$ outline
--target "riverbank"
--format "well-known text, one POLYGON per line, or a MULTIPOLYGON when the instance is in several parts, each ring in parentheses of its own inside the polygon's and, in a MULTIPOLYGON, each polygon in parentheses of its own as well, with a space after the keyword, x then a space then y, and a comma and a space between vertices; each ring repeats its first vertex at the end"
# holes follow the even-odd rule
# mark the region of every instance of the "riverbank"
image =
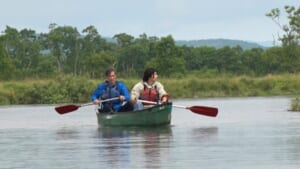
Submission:
MULTIPOLYGON (((164 78, 160 77, 159 81, 164 84, 165 88, 172 98, 170 99, 187 98, 227 97, 267 96, 291 96, 296 97, 300 95, 300 74, 292 74, 270 75, 262 77, 238 76, 223 75, 217 76, 207 76, 199 74, 195 74, 184 77, 178 78, 164 78)), ((44 104, 67 103, 82 103, 90 101, 90 96, 97 86, 102 80, 89 79, 82 77, 61 76, 53 79, 30 79, 19 81, 10 81, 0 82, 0 105, 21 104, 44 104)), ((127 78, 120 78, 120 80, 126 83, 130 90, 136 82, 141 79, 127 78)))

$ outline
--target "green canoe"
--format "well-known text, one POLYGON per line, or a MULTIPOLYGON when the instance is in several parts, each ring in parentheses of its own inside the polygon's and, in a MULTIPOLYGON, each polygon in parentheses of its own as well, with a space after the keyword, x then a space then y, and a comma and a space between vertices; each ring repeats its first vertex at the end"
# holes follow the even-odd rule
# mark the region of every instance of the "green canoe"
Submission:
POLYGON ((166 104, 158 105, 153 107, 142 110, 137 111, 125 112, 119 112, 111 114, 101 113, 97 113, 97 117, 98 123, 101 126, 152 126, 169 125, 171 121, 171 119, 172 103, 168 103, 166 104))

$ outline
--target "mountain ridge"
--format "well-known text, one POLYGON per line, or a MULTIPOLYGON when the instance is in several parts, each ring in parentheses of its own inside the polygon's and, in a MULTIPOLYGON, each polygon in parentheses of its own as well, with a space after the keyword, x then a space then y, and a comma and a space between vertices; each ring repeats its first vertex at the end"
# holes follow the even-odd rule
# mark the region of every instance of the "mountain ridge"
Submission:
POLYGON ((223 39, 221 38, 219 39, 210 39, 192 40, 175 40, 175 44, 179 46, 186 46, 195 47, 206 46, 218 48, 221 48, 226 46, 233 47, 239 46, 244 49, 261 48, 266 48, 270 46, 265 46, 260 44, 256 42, 253 42, 241 40, 223 39))
MULTIPOLYGON (((228 39, 219 38, 217 39, 210 39, 190 40, 174 40, 176 45, 179 46, 197 47, 204 46, 219 48, 226 47, 224 46, 234 47, 239 46, 244 49, 261 48, 265 49, 273 46, 273 42, 269 41, 258 42, 254 42, 242 40, 238 40, 228 39)), ((109 42, 116 43, 116 40, 112 38, 106 37, 104 38, 109 42)))

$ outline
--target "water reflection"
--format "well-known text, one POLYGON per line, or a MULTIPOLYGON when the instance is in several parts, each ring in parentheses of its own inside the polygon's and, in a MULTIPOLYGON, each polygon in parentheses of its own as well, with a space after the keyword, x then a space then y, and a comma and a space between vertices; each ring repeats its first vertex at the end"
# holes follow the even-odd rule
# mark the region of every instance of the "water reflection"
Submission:
POLYGON ((172 133, 171 126, 159 126, 157 127, 99 127, 97 133, 98 137, 103 138, 116 138, 114 137, 120 138, 136 136, 143 135, 141 136, 158 135, 169 135, 172 133))
POLYGON ((79 138, 79 134, 80 134, 78 130, 74 129, 66 128, 61 128, 57 130, 56 133, 56 139, 59 140, 77 139, 79 138))
POLYGON ((110 168, 128 168, 137 167, 136 164, 143 165, 145 166, 138 166, 138 168, 160 168, 161 163, 163 159, 168 159, 170 143, 172 138, 172 128, 169 126, 164 126, 162 127, 149 128, 141 127, 131 128, 115 127, 111 128, 107 127, 103 128, 99 128, 97 133, 99 154, 103 160, 106 158, 110 168))
POLYGON ((218 127, 212 126, 214 127, 202 127, 193 129, 192 132, 191 136, 199 142, 200 141, 206 142, 210 140, 215 140, 218 133, 218 127))

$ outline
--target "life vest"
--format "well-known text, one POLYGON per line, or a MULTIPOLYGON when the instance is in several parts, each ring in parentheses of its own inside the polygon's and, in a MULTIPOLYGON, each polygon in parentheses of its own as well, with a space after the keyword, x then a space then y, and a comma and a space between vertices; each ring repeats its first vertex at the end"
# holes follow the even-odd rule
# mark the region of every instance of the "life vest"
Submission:
MULTIPOLYGON (((118 84, 118 82, 116 82, 114 86, 110 85, 106 80, 105 85, 105 86, 102 93, 104 93, 100 96, 101 100, 102 100, 111 99, 109 98, 119 97, 120 95, 118 84)), ((115 101, 110 101, 104 102, 100 104, 99 112, 102 113, 110 113, 115 111, 114 105, 115 106, 119 101, 117 100, 113 100, 115 101)))
POLYGON ((106 85, 103 90, 103 94, 101 96, 101 100, 104 100, 116 97, 119 97, 120 95, 120 93, 118 87, 118 82, 114 83, 116 84, 112 86, 107 82, 106 81, 106 85))
POLYGON ((159 94, 156 86, 152 87, 148 88, 150 87, 147 87, 144 83, 144 89, 142 93, 141 93, 139 98, 142 100, 157 102, 159 101, 159 94))

